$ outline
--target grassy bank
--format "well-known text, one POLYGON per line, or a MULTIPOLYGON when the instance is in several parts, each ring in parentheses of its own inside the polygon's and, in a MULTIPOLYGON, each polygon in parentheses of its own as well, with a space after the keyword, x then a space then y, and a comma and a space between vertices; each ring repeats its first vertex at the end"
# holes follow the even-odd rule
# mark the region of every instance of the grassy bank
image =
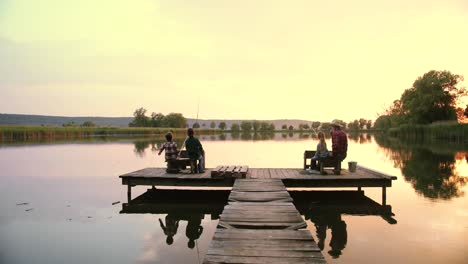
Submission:
MULTIPOLYGON (((0 126, 0 141, 21 141, 36 140, 69 139, 78 139, 96 136, 152 136, 163 135, 169 131, 171 131, 175 134, 180 135, 186 135, 186 128, 152 128, 122 127, 57 127, 35 126, 0 126)), ((197 134, 214 134, 219 133, 219 130, 213 129, 197 129, 197 134)))
POLYGON ((390 136, 395 137, 401 138, 409 140, 420 141, 441 141, 460 142, 460 143, 468 141, 468 124, 460 124, 453 122, 448 122, 446 123, 435 123, 428 125, 403 125, 397 128, 391 128, 388 132, 390 136))

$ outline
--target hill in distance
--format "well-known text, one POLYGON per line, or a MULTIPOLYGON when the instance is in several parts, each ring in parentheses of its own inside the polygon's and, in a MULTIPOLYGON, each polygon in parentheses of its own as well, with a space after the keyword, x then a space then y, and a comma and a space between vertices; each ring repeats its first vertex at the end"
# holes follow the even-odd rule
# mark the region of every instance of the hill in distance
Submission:
MULTIPOLYGON (((0 114, 0 125, 15 125, 38 126, 61 126, 68 123, 73 122, 80 125, 86 121, 91 121, 98 126, 129 127, 127 126, 133 119, 133 117, 93 117, 89 116, 79 117, 55 116, 37 115, 10 114, 0 114)), ((254 121, 252 120, 234 120, 212 119, 202 119, 196 120, 191 118, 187 118, 187 122, 190 128, 197 121, 202 128, 210 128, 211 122, 215 122, 217 128, 220 122, 225 122, 229 129, 233 123, 239 124, 243 121, 254 121)), ((257 120, 259 121, 263 121, 274 124, 277 129, 281 128, 285 123, 288 127, 291 125, 296 128, 301 124, 306 124, 311 125, 312 121, 293 119, 279 119, 275 120, 257 120)))

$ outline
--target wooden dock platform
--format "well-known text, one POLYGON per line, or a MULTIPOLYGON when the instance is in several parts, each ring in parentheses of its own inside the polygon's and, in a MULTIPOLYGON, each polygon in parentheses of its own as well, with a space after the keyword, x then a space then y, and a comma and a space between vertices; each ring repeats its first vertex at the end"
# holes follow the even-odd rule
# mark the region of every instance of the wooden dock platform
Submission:
POLYGON ((203 263, 309 263, 327 263, 308 230, 297 230, 307 226, 303 219, 292 203, 292 199, 280 179, 256 179, 244 180, 238 179, 234 184, 229 199, 229 203, 222 212, 218 226, 203 263))
MULTIPOLYGON (((397 178, 362 166, 358 166, 356 172, 350 172, 344 168, 341 175, 333 175, 331 171, 328 171, 328 175, 311 174, 303 169, 293 168, 249 168, 245 176, 246 179, 281 179, 283 183, 286 187, 324 187, 328 188, 355 187, 359 190, 363 187, 382 187, 382 203, 386 204, 386 187, 392 187, 392 181, 397 178)), ((206 169, 204 173, 190 174, 188 170, 175 174, 167 173, 165 168, 146 168, 119 176, 122 180, 122 184, 128 186, 128 201, 131 201, 131 187, 140 185, 155 186, 184 186, 207 187, 232 187, 235 181, 235 177, 211 177, 213 169, 206 169)))

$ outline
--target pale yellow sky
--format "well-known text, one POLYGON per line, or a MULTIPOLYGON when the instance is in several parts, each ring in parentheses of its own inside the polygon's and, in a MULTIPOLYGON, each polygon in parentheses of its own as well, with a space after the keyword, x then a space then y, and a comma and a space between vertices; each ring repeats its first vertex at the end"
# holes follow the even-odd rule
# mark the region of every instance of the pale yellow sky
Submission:
POLYGON ((200 118, 233 119, 266 119, 293 118, 326 121, 336 118, 348 121, 358 118, 375 119, 377 113, 394 100, 420 76, 430 70, 447 70, 468 77, 468 0, 399 0, 377 1, 373 0, 339 1, 247 1, 119 0, 1 0, 0 5, 0 113, 14 113, 83 116, 130 116, 136 108, 143 106, 150 112, 181 112, 187 117, 196 117, 197 103, 200 97, 200 118))

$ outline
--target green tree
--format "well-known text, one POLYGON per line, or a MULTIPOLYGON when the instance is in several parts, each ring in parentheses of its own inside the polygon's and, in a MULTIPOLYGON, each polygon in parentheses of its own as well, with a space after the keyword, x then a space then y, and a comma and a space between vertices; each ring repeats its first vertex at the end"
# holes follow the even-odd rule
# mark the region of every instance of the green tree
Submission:
POLYGON ((257 120, 254 120, 252 123, 252 127, 254 131, 255 132, 259 131, 261 127, 262 124, 263 123, 257 120))
POLYGON ((360 124, 359 119, 358 121, 357 119, 353 121, 348 124, 349 131, 350 130, 359 130, 360 128, 360 124))
POLYGON ((215 127, 216 129, 216 124, 213 120, 210 124, 210 128, 214 129, 215 127))
POLYGON ((64 127, 76 127, 79 125, 77 124, 73 121, 72 121, 70 122, 69 122, 65 124, 61 125, 64 127))
POLYGON ((156 113, 154 111, 151 115, 151 126, 154 127, 165 127, 164 121, 165 117, 162 113, 156 113))
POLYGON ((436 121, 447 120, 457 120, 456 109, 456 102, 462 97, 467 95, 466 89, 462 87, 457 87, 458 83, 463 80, 463 76, 454 74, 449 71, 436 71, 432 70, 420 77, 414 82, 412 87, 404 91, 401 97, 401 112, 404 116, 404 121, 419 124, 428 124, 436 121))
POLYGON ((270 123, 269 128, 270 131, 274 131, 275 129, 275 125, 272 123, 270 123))
POLYGON ((318 129, 320 127, 321 123, 322 122, 317 121, 313 121, 315 122, 312 122, 312 126, 311 127, 315 129, 318 129))
POLYGON ((363 130, 366 124, 367 124, 367 120, 366 120, 362 118, 360 118, 359 121, 359 129, 363 130))
POLYGON ((243 132, 250 132, 252 129, 252 122, 248 121, 242 121, 240 126, 243 132))
POLYGON ((165 127, 176 128, 182 128, 186 127, 187 121, 185 117, 180 113, 170 113, 164 117, 164 122, 165 127))
POLYGON ((267 122, 261 122, 260 124, 260 128, 259 130, 263 132, 271 130, 270 129, 270 124, 267 122))
POLYGON ((323 122, 323 124, 322 122, 319 128, 322 131, 327 131, 331 130, 331 123, 327 122, 323 122))
MULTIPOLYGON (((283 130, 287 130, 288 128, 289 127, 285 124, 283 124, 282 127, 283 130)), ((467 108, 468 110, 468 105, 467 108)))
POLYGON ((240 127, 239 124, 235 123, 231 125, 231 130, 233 133, 237 133, 240 131, 240 127))
POLYGON ((219 129, 224 130, 226 129, 226 123, 224 122, 220 122, 218 125, 218 127, 219 129))
POLYGON ((372 120, 367 120, 366 127, 367 130, 370 130, 372 127, 372 120))
POLYGON ((307 124, 303 124, 303 129, 306 130, 310 129, 309 125, 307 124))
POLYGON ((288 130, 293 131, 294 129, 294 128, 291 124, 288 128, 288 130))
POLYGON ((200 128, 200 124, 197 122, 195 122, 192 127, 195 128, 200 128))
POLYGON ((133 121, 129 123, 129 126, 132 127, 146 127, 150 125, 151 124, 150 119, 150 118, 146 116, 146 114, 147 110, 142 107, 140 107, 134 111, 134 117, 133 121))
POLYGON ((82 122, 84 123, 80 126, 85 127, 96 127, 96 124, 93 122, 88 120, 89 121, 82 122))
POLYGON ((374 127, 375 129, 386 130, 392 127, 392 125, 391 116, 387 115, 380 115, 376 120, 374 123, 374 127))

